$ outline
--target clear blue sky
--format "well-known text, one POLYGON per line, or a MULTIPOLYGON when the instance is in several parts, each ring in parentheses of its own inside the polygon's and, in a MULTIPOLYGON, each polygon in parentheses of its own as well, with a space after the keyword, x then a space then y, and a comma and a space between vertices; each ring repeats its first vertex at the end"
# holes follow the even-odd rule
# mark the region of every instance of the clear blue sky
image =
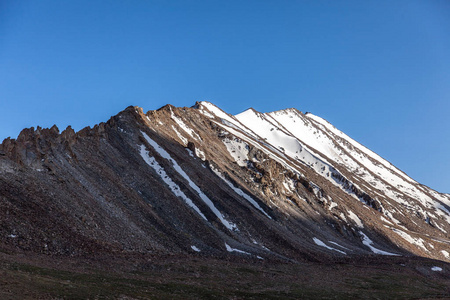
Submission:
POLYGON ((197 1, 193 0, 171 1, 26 1, 1 0, 0 8, 0 139, 17 136, 23 127, 56 125, 62 129, 71 124, 76 130, 106 120, 129 105, 137 105, 149 110, 170 103, 176 106, 192 106, 196 100, 209 100, 233 115, 251 106, 264 112, 293 107, 321 116, 352 137, 390 161, 418 181, 442 192, 450 193, 450 1, 416 1, 412 0, 384 1, 197 1))

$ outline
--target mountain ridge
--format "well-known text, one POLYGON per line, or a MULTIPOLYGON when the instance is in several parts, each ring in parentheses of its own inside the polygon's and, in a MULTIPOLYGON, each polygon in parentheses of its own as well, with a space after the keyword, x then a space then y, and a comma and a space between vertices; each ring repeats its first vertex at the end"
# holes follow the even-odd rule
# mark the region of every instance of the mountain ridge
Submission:
POLYGON ((1 243, 3 248, 63 255, 78 255, 98 249, 102 251, 127 251, 173 253, 202 253, 206 255, 240 255, 263 259, 318 260, 343 256, 393 254, 406 256, 415 255, 448 261, 449 197, 417 183, 399 170, 386 170, 384 161, 378 161, 374 153, 336 129, 337 133, 306 114, 290 109, 264 113, 229 115, 209 102, 197 102, 193 108, 179 108, 169 105, 144 113, 141 108, 130 106, 106 122, 75 132, 70 126, 60 133, 56 125, 49 129, 24 129, 16 139, 5 139, 0 146, 0 171, 2 202, 12 209, 1 217, 1 243), (23 210, 27 212, 19 224, 10 214, 20 215, 23 210), (33 209, 48 217, 49 222, 37 219, 33 209), (61 214, 70 228, 54 230, 63 224, 61 214), (131 237, 138 235, 141 240, 137 241, 131 237), (76 212, 76 218, 69 211, 76 212))

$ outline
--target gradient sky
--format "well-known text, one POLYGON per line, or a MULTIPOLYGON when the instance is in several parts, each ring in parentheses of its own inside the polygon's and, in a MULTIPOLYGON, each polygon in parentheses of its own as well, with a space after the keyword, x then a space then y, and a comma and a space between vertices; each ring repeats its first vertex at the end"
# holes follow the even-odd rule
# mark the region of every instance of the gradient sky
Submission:
POLYGON ((158 108, 168 103, 178 106, 191 106, 198 100, 211 101, 229 113, 236 114, 250 107, 265 112, 291 107, 323 117, 352 137, 388 160, 418 181, 442 192, 450 193, 450 1, 262 1, 193 1, 58 1, 15 1, 1 0, 0 8, 0 140, 9 136, 15 138, 23 128, 34 126, 51 127, 54 123, 62 130, 69 124, 77 130, 106 120, 129 105, 142 106, 145 111, 158 108))

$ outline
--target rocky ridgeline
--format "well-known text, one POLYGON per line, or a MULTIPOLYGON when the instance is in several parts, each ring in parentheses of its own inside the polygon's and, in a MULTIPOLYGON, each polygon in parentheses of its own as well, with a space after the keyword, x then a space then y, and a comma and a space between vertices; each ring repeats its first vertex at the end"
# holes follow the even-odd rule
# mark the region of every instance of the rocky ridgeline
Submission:
POLYGON ((129 107, 104 123, 75 132, 70 126, 60 133, 56 125, 49 129, 24 129, 16 139, 5 139, 0 147, 0 250, 6 252, 32 252, 68 256, 127 253, 139 255, 186 254, 220 257, 233 255, 255 260, 270 259, 319 261, 357 256, 392 255, 416 255, 449 261, 450 198, 417 183, 358 144, 313 116, 292 109, 266 114, 249 111, 237 116, 229 115, 209 103, 201 102, 190 108, 177 108, 170 105, 145 113, 139 107, 129 107), (308 139, 308 131, 316 140, 308 139), (268 130, 258 132, 264 125, 268 130))

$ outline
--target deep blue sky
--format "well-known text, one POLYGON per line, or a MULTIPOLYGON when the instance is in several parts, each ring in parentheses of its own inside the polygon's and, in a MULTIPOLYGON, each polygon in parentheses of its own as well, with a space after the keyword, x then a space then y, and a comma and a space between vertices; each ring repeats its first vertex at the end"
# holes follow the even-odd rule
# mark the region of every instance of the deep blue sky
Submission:
POLYGON ((62 129, 71 124, 76 130, 106 120, 129 105, 138 105, 147 110, 156 109, 168 103, 178 106, 192 106, 196 100, 209 100, 230 113, 238 113, 249 107, 265 112, 291 107, 311 112, 326 119, 355 139, 387 159, 418 181, 442 192, 450 191, 450 1, 274 1, 189 1, 45 1, 15 1, 1 0, 0 8, 0 140, 9 136, 16 137, 23 127, 57 125, 62 129))

